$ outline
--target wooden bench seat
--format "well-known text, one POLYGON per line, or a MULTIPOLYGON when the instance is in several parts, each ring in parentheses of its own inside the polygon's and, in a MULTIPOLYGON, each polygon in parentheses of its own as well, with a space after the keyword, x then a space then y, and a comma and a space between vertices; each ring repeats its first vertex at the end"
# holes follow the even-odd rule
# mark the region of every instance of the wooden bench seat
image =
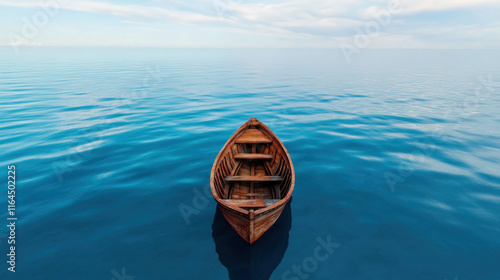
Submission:
POLYGON ((279 176, 226 176, 225 179, 226 182, 236 181, 255 182, 278 182, 283 180, 283 177, 279 176))
POLYGON ((261 208, 269 206, 280 201, 280 199, 222 199, 222 201, 226 204, 237 207, 256 208, 261 208))
POLYGON ((241 144, 258 144, 273 143, 271 142, 273 141, 263 134, 260 130, 256 129, 247 129, 241 136, 240 135, 236 141, 236 143, 241 144))
POLYGON ((255 153, 242 153, 235 155, 235 159, 243 159, 254 160, 252 159, 259 160, 268 160, 273 159, 273 155, 269 154, 255 153))

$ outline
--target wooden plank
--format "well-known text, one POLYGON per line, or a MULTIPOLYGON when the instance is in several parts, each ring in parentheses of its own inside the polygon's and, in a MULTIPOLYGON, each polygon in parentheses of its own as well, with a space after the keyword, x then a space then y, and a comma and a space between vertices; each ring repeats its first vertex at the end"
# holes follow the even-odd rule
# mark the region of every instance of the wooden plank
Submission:
POLYGON ((253 197, 258 196, 271 196, 271 194, 255 193, 246 193, 245 195, 253 197))
POLYGON ((264 163, 264 167, 266 171, 269 175, 274 175, 271 166, 270 166, 268 161, 267 161, 265 162, 264 163))
POLYGON ((226 204, 237 207, 256 208, 260 208, 269 206, 280 201, 279 199, 222 199, 222 201, 226 204))
POLYGON ((280 187, 279 185, 275 185, 274 188, 275 198, 280 199, 281 199, 280 187))
POLYGON ((274 157, 270 154, 263 154, 257 153, 253 154, 249 153, 241 153, 236 155, 235 154, 235 159, 249 159, 264 160, 269 160, 273 158, 274 157))
POLYGON ((256 182, 260 182, 273 181, 271 182, 282 181, 283 179, 283 177, 279 176, 226 176, 225 178, 226 182, 231 181, 239 181, 256 182))
MULTIPOLYGON (((224 193, 223 191, 224 198, 229 198, 231 193, 229 184, 225 183, 224 184, 224 193)), ((234 167, 231 173, 230 176, 232 176, 238 173, 242 165, 242 161, 238 161, 238 162, 235 168, 234 167)))
MULTIPOLYGON (((255 176, 255 162, 252 162, 251 165, 251 169, 250 174, 251 176, 255 176)), ((255 181, 251 181, 250 184, 250 189, 249 193, 253 193, 254 191, 254 189, 255 181)), ((253 149, 255 149, 255 145, 251 145, 253 146, 253 149)), ((248 198, 251 198, 249 195, 248 198)))
POLYGON ((271 142, 273 141, 263 134, 260 130, 256 129, 247 129, 236 141, 236 143, 242 144, 247 143, 247 144, 268 143, 273 143, 271 142))
POLYGON ((256 207, 258 208, 265 207, 266 203, 265 203, 264 199, 223 199, 222 201, 227 204, 230 205, 238 207, 256 207))

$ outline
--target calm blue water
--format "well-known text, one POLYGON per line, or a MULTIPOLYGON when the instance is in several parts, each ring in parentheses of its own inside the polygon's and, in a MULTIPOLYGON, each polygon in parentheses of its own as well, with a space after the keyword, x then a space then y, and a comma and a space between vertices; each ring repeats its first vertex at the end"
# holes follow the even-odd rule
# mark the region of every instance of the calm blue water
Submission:
POLYGON ((499 279, 500 271, 500 51, 424 51, 364 50, 348 64, 339 50, 202 50, 71 48, 21 48, 17 55, 5 47, 0 54, 0 169, 2 189, 0 203, 1 224, 7 224, 7 165, 17 165, 17 273, 7 272, 7 228, 2 225, 0 233, 0 279, 119 279, 230 279, 266 279, 349 279, 499 279), (296 185, 292 204, 274 227, 251 249, 239 240, 221 217, 209 192, 209 175, 215 156, 235 130, 252 116, 259 118, 281 138, 290 153, 296 170, 296 185))

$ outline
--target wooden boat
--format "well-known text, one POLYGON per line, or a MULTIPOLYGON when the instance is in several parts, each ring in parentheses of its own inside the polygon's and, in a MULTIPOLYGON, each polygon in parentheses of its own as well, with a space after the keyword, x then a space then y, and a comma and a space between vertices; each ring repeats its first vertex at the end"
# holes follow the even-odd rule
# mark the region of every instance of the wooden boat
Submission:
POLYGON ((290 199, 294 188, 295 176, 292 161, 287 151, 277 136, 266 126, 254 117, 242 125, 230 138, 219 153, 212 168, 210 181, 211 191, 222 213, 231 226, 243 239, 252 244, 268 230, 279 217, 285 206, 290 199))

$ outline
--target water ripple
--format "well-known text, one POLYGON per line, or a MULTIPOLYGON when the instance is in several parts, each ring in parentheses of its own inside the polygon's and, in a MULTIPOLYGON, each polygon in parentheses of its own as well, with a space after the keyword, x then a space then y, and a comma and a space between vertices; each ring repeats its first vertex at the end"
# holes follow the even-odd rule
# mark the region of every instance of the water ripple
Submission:
POLYGON ((451 59, 442 65, 444 52, 403 52, 398 56, 382 51, 349 65, 337 53, 329 51, 269 50, 144 50, 95 50, 81 55, 62 49, 56 52, 37 49, 15 59, 1 52, 0 88, 0 166, 15 164, 18 172, 19 212, 22 217, 20 254, 24 263, 19 274, 24 279, 36 279, 57 261, 59 273, 50 279, 95 279, 108 277, 111 269, 125 267, 142 279, 156 279, 166 271, 181 278, 227 279, 227 273, 218 261, 210 231, 215 203, 205 195, 212 163, 221 147, 237 128, 252 116, 261 119, 281 138, 291 155, 296 169, 296 187, 292 206, 293 220, 288 252, 270 279, 282 279, 286 270, 310 256, 316 245, 306 246, 321 236, 334 236, 342 245, 318 271, 315 278, 365 279, 361 271, 379 276, 394 275, 394 279, 444 279, 442 271, 468 279, 494 279, 498 278, 500 219, 500 165, 499 98, 492 94, 488 100, 480 100, 471 113, 461 107, 479 83, 478 75, 500 76, 498 54, 471 52, 459 57, 474 56, 485 67, 463 70, 451 59), (195 208, 188 224, 179 210, 181 203, 192 207, 195 198, 208 207, 195 208), (210 267, 210 275, 192 270, 192 262, 210 267), (75 259, 83 266, 74 266, 75 259))

